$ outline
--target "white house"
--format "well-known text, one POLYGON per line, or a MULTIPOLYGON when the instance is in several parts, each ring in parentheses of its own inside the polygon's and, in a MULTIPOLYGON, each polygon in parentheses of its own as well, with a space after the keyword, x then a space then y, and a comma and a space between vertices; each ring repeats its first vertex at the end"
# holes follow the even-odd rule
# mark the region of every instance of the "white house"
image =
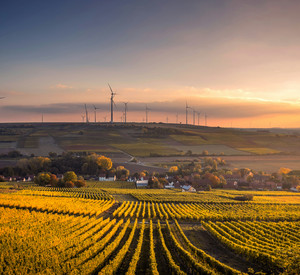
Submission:
POLYGON ((144 187, 148 186, 148 179, 144 179, 142 176, 141 179, 137 180, 136 181, 136 185, 137 189, 139 187, 144 187))
POLYGON ((183 185, 182 188, 182 192, 196 192, 196 189, 190 185, 183 185))
POLYGON ((166 189, 170 189, 174 188, 174 182, 170 182, 167 186, 166 184, 164 188, 166 189))
POLYGON ((100 175, 99 177, 99 181, 116 181, 116 176, 115 175, 113 176, 106 177, 106 175, 100 175))

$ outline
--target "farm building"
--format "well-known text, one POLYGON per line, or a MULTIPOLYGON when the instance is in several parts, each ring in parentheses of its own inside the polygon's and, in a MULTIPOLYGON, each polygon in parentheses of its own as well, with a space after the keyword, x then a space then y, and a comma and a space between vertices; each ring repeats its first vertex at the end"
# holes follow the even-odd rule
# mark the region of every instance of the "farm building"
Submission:
POLYGON ((196 192, 196 189, 190 185, 183 185, 182 188, 182 192, 196 192))
POLYGON ((142 176, 140 179, 136 180, 136 186, 137 188, 142 187, 147 187, 148 185, 148 179, 144 179, 142 176))
POLYGON ((100 176, 99 174, 99 181, 116 181, 116 175, 106 176, 105 174, 101 174, 100 176))

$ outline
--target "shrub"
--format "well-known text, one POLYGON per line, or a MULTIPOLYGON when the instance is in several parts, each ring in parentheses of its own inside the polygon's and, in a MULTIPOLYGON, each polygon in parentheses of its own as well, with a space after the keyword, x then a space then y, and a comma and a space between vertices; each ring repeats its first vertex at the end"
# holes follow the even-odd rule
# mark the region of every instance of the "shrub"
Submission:
POLYGON ((243 194, 245 195, 235 197, 234 199, 236 200, 243 201, 253 201, 253 197, 255 197, 251 194, 243 194))
POLYGON ((66 188, 73 188, 74 187, 74 183, 71 181, 66 181, 64 185, 65 185, 66 188))
POLYGON ((75 186, 79 188, 82 187, 84 187, 86 184, 87 183, 83 180, 78 180, 75 182, 75 186))

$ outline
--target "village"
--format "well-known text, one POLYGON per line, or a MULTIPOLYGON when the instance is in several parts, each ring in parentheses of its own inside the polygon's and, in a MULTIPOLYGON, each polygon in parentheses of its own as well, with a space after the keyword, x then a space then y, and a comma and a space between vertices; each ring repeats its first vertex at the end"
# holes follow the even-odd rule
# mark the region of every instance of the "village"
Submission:
POLYGON ((209 191, 216 188, 243 190, 289 190, 295 192, 300 192, 300 175, 299 171, 286 168, 282 168, 270 174, 262 171, 258 172, 248 168, 244 168, 240 169, 236 168, 231 169, 227 168, 226 163, 221 157, 207 157, 197 158, 192 161, 183 161, 168 166, 163 173, 159 168, 160 173, 154 170, 150 172, 146 169, 139 172, 131 172, 123 165, 116 166, 110 158, 93 153, 83 156, 78 156, 69 153, 62 156, 51 155, 51 157, 35 157, 20 159, 15 167, 5 167, 0 169, 0 181, 15 182, 32 182, 46 186, 71 187, 78 187, 86 185, 82 182, 89 181, 112 182, 116 181, 133 183, 136 188, 167 189, 176 189, 185 192, 209 191), (59 183, 64 181, 64 175, 72 171, 76 176, 76 180, 72 178, 69 182, 68 186, 59 183), (77 182, 79 179, 81 183, 78 186, 70 182, 77 182))

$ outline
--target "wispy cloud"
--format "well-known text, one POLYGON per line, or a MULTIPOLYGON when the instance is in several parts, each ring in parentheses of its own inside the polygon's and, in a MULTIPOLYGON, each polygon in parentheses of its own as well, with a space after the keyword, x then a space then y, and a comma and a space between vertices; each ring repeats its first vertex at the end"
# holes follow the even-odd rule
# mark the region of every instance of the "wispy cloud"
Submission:
POLYGON ((73 87, 71 86, 59 83, 60 84, 57 84, 51 87, 51 88, 64 89, 73 89, 73 87))

